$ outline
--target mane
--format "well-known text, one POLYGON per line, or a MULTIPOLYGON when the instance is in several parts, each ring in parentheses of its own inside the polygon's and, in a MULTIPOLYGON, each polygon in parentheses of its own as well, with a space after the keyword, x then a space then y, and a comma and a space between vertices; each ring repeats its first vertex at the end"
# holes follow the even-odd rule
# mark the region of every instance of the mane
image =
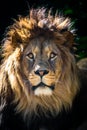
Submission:
POLYGON ((48 10, 45 8, 40 8, 38 9, 31 9, 29 13, 30 14, 25 17, 21 16, 18 17, 18 20, 15 20, 14 24, 8 27, 8 28, 6 32, 5 37, 3 41, 5 43, 3 47, 4 56, 7 57, 13 52, 11 51, 14 51, 15 46, 20 46, 22 42, 22 45, 23 47, 27 45, 25 44, 31 39, 35 37, 39 37, 37 36, 42 35, 46 37, 49 35, 49 37, 53 37, 53 34, 56 39, 58 38, 59 40, 59 36, 62 38, 61 34, 58 34, 66 30, 70 32, 73 32, 72 26, 72 22, 71 22, 70 18, 66 18, 57 14, 53 15, 52 14, 51 8, 50 10, 48 10))

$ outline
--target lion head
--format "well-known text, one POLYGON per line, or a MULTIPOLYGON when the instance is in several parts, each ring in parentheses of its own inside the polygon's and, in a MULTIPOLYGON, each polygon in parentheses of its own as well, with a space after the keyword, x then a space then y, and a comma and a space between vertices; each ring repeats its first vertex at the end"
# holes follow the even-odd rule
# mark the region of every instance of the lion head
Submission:
POLYGON ((12 103, 16 104, 16 111, 18 112, 22 112, 23 116, 26 117, 29 115, 36 114, 40 115, 41 114, 46 114, 44 115, 48 117, 47 112, 54 116, 60 112, 63 108, 66 110, 72 106, 72 103, 75 96, 78 90, 78 80, 74 55, 71 53, 72 47, 74 43, 74 38, 71 27, 72 24, 69 18, 65 18, 56 14, 55 16, 52 15, 50 9, 48 12, 45 8, 42 8, 38 9, 31 9, 29 15, 25 17, 20 16, 18 20, 17 21, 15 20, 14 24, 8 28, 5 38, 3 40, 4 44, 2 45, 3 57, 2 66, 1 64, 0 83, 0 93, 5 96, 7 101, 8 101, 12 99, 12 103))

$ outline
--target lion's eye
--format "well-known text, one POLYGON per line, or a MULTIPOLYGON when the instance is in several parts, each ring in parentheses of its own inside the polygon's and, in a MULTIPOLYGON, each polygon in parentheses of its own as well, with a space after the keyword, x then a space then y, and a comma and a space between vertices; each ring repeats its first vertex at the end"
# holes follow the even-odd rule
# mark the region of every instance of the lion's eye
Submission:
POLYGON ((56 55, 53 51, 50 55, 50 60, 54 60, 57 56, 57 53, 56 55))
POLYGON ((26 58, 30 60, 34 60, 34 56, 33 53, 30 53, 26 55, 26 58))

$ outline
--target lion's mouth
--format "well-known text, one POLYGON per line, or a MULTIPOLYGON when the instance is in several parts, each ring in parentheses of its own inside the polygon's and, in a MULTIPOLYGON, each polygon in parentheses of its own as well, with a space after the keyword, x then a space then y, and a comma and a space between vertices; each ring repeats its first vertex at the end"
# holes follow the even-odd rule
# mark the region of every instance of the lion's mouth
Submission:
POLYGON ((48 86, 50 85, 45 84, 42 82, 41 81, 38 85, 34 86, 32 86, 32 90, 34 91, 36 89, 40 87, 43 88, 47 87, 51 89, 52 90, 54 90, 54 85, 48 86))

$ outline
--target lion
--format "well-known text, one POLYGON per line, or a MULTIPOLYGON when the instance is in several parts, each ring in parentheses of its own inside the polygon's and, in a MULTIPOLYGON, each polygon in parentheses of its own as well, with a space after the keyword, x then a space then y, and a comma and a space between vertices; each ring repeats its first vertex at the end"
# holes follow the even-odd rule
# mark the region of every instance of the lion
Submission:
MULTIPOLYGON (((20 130, 18 129, 25 130, 58 130, 58 129, 62 130, 66 129, 68 130, 75 129, 79 128, 80 124, 83 124, 84 119, 81 113, 81 118, 78 114, 80 109, 77 104, 80 106, 80 103, 77 103, 80 91, 81 84, 79 71, 80 69, 76 63, 75 56, 73 52, 73 47, 75 44, 75 32, 73 31, 71 19, 63 16, 57 15, 59 14, 52 15, 52 11, 47 9, 43 7, 44 8, 32 9, 29 11, 29 15, 25 16, 19 16, 17 21, 16 19, 13 24, 9 26, 2 41, 2 59, 0 69, 0 130, 20 130)), ((84 108, 80 111, 84 112, 84 108)), ((87 111, 86 114, 87 116, 87 111)))

